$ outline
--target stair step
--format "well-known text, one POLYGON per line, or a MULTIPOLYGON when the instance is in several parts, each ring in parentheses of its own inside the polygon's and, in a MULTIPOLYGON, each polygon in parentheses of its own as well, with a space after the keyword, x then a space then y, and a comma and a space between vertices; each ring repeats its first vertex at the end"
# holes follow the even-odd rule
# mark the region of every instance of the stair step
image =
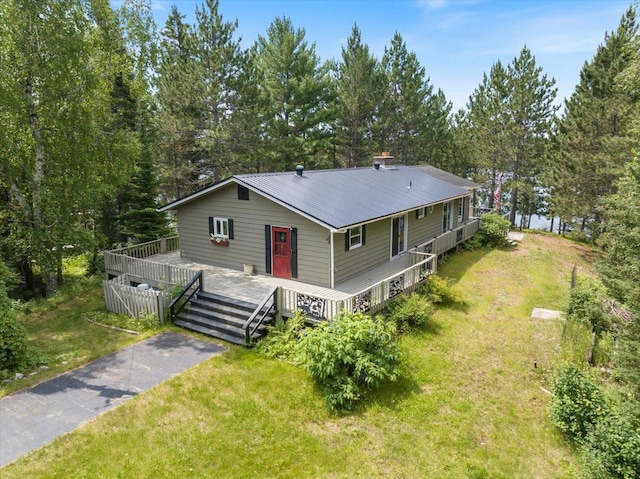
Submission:
MULTIPOLYGON (((239 345, 245 345, 245 332, 242 328, 246 321, 258 306, 245 301, 227 297, 213 293, 199 291, 186 308, 174 319, 173 324, 239 345)), ((266 324, 273 322, 273 315, 268 315, 263 324, 253 335, 253 339, 257 339, 266 334, 266 324)))
POLYGON ((259 305, 238 299, 224 296, 213 293, 203 291, 199 291, 196 296, 196 300, 202 300, 206 302, 221 304, 233 307, 233 308, 253 312, 257 307, 259 305))
POLYGON ((245 342, 244 336, 240 337, 227 334, 217 330, 213 329, 189 322, 178 319, 173 322, 177 325, 190 330, 196 331, 209 336, 224 340, 231 343, 244 346, 245 342))
POLYGON ((228 334, 240 337, 244 337, 245 333, 241 326, 228 324, 218 321, 214 318, 206 318, 196 315, 188 313, 179 315, 179 319, 183 321, 202 326, 207 328, 219 330, 228 334))
POLYGON ((241 328, 248 318, 248 315, 241 317, 218 312, 207 309, 203 309, 197 306, 191 306, 186 309, 179 315, 188 314, 195 317, 196 316, 226 324, 234 327, 241 328))
POLYGON ((196 300, 190 302, 189 308, 197 308, 204 312, 211 312, 217 315, 233 316, 242 319, 246 319, 255 311, 255 307, 249 311, 249 310, 232 305, 221 303, 217 303, 209 301, 196 300))

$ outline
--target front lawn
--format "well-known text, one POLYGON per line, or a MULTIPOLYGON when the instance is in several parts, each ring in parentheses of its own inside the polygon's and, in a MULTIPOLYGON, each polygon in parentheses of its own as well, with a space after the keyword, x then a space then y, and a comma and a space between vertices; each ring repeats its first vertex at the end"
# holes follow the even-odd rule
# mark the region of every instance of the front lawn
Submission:
POLYGON ((328 414, 322 397, 306 374, 292 365, 235 347, 140 396, 2 470, 2 478, 47 477, 182 477, 253 478, 260 477, 377 478, 570 478, 577 466, 571 450, 549 421, 546 375, 557 355, 563 322, 530 319, 531 308, 566 309, 573 263, 588 269, 588 250, 578 245, 553 236, 529 235, 517 248, 491 251, 482 250, 455 254, 440 267, 440 274, 456 279, 455 289, 466 299, 466 307, 439 308, 430 328, 411 332, 400 339, 409 365, 403 379, 384 388, 353 413, 341 415, 328 414))

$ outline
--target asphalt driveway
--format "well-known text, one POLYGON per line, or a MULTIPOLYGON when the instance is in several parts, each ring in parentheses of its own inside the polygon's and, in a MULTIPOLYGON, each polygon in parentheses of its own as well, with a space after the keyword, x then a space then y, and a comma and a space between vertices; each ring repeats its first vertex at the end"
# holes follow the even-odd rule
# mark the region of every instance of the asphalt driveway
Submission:
POLYGON ((0 468, 30 452, 41 447, 62 435, 133 397, 203 361, 226 350, 224 347, 174 332, 167 332, 152 337, 32 387, 0 399, 0 468))

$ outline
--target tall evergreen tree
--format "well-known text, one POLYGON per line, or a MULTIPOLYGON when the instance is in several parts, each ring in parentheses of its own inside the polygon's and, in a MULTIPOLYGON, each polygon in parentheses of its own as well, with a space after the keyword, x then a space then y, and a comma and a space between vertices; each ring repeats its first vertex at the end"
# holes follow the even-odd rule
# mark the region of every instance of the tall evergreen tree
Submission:
POLYGON ((530 190, 536 186, 543 167, 543 156, 545 144, 554 128, 555 113, 558 108, 554 103, 557 92, 554 78, 549 79, 536 64, 535 58, 526 46, 507 68, 507 132, 511 153, 513 159, 509 171, 511 175, 510 196, 510 222, 515 225, 516 213, 519 207, 519 192, 525 189, 530 190))
POLYGON ((275 19, 268 28, 266 37, 259 35, 256 44, 256 57, 262 105, 266 108, 261 116, 264 129, 264 139, 263 156, 265 160, 264 170, 290 170, 300 163, 309 166, 323 166, 322 151, 328 152, 330 132, 328 126, 333 121, 334 113, 328 106, 332 100, 328 67, 320 64, 320 60, 315 51, 315 44, 309 45, 305 39, 305 30, 295 29, 290 19, 284 17, 275 19))
POLYGON ((368 46, 362 43, 360 29, 354 24, 351 35, 347 41, 347 46, 342 48, 342 61, 335 67, 335 84, 337 92, 337 123, 336 140, 345 159, 345 166, 350 167, 361 166, 369 162, 375 152, 372 142, 372 129, 382 98, 384 82, 384 77, 378 62, 369 52, 368 46))
MULTIPOLYGON (((505 69, 499 61, 491 67, 490 76, 484 75, 482 83, 469 99, 467 125, 470 130, 468 137, 477 143, 472 152, 478 160, 477 165, 488 173, 492 193, 500 188, 499 180, 501 172, 505 174, 505 185, 510 191, 510 221, 514 226, 518 208, 527 214, 534 204, 539 204, 534 198, 540 175, 543 170, 543 155, 546 143, 553 130, 555 114, 558 107, 553 104, 557 92, 554 79, 549 79, 536 64, 535 58, 526 46, 505 69)), ((493 207, 493 193, 489 199, 489 205, 493 207)))
POLYGON ((230 137, 231 123, 238 109, 242 62, 242 55, 239 42, 234 37, 238 22, 226 22, 219 12, 218 0, 205 0, 204 4, 196 9, 196 25, 192 26, 184 22, 184 18, 174 6, 161 34, 160 61, 156 99, 159 109, 156 122, 160 137, 160 153, 161 173, 166 199, 174 199, 187 194, 206 184, 235 172, 231 159, 235 145, 230 137))
POLYGON ((606 197, 615 191, 615 181, 624 172, 624 166, 631 156, 631 144, 627 136, 632 110, 638 102, 637 88, 622 90, 615 87, 616 79, 630 64, 637 48, 638 27, 635 8, 629 7, 615 32, 605 35, 605 43, 599 46, 593 59, 584 65, 580 74, 580 82, 571 98, 566 101, 565 113, 559 125, 559 132, 552 151, 553 172, 551 201, 555 212, 568 221, 572 219, 583 220, 585 227, 595 240, 603 227, 602 217, 598 208, 600 198, 606 197))
POLYGON ((507 73, 501 62, 497 61, 492 67, 488 76, 484 73, 482 82, 469 98, 466 114, 459 124, 459 130, 458 139, 464 139, 467 152, 480 180, 487 184, 490 192, 487 202, 489 208, 495 208, 494 199, 496 191, 500 188, 500 174, 508 170, 509 146, 507 131, 507 108, 506 103, 508 98, 507 73))
POLYGON ((382 67, 386 75, 385 82, 385 91, 377 126, 377 140, 380 151, 390 151, 399 160, 408 164, 413 164, 421 161, 419 150, 422 141, 421 137, 425 129, 426 105, 428 97, 432 94, 432 88, 425 76, 425 69, 420 64, 414 52, 409 52, 405 42, 397 31, 392 38, 390 47, 386 48, 382 60, 382 67))

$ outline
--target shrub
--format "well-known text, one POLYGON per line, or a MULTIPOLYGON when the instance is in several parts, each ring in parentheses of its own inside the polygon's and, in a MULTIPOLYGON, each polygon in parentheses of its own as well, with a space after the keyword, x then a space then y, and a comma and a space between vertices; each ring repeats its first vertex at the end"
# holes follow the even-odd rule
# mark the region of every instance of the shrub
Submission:
POLYGON ((627 384, 634 393, 637 400, 640 401, 640 318, 634 318, 623 330, 618 340, 618 347, 614 359, 616 368, 614 374, 617 379, 627 384))
POLYGON ((398 379, 401 354, 395 339, 396 331, 393 323, 371 318, 361 313, 343 313, 333 321, 324 323, 306 331, 299 344, 302 367, 310 373, 317 383, 325 396, 329 409, 348 409, 354 406, 366 392, 375 388, 385 381, 398 379))
POLYGON ((299 363, 299 345, 300 339, 305 330, 305 316, 298 310, 295 315, 285 321, 279 321, 276 325, 267 327, 268 333, 265 338, 257 343, 256 350, 264 354, 269 357, 287 360, 295 363, 299 363))
POLYGON ((17 315, 3 289, 0 283, 0 379, 8 378, 13 372, 23 372, 34 367, 43 362, 43 359, 32 346, 28 344, 26 331, 22 323, 18 320, 17 315))
POLYGON ((389 304, 388 309, 388 319, 394 323, 399 333, 408 332, 411 327, 426 325, 433 315, 433 306, 425 297, 415 293, 408 295, 401 295, 389 304))
POLYGON ((610 329, 611 321, 609 315, 605 313, 604 302, 606 296, 606 292, 602 284, 598 281, 592 278, 578 277, 575 287, 571 290, 568 309, 568 319, 583 322, 591 326, 593 330, 599 333, 610 329))
POLYGON ((555 425, 570 439, 577 442, 581 442, 585 440, 589 431, 593 428, 599 418, 606 414, 607 406, 603 395, 596 381, 588 374, 572 366, 564 366, 557 369, 552 376, 552 390, 553 396, 551 406, 551 418, 555 425))
POLYGON ((591 479, 610 478, 629 479, 638 478, 640 473, 640 425, 638 419, 634 417, 629 410, 616 405, 609 414, 600 418, 593 429, 589 434, 583 452, 586 472, 591 479))
POLYGON ((463 300, 461 296, 451 288, 453 280, 435 275, 430 275, 421 289, 422 294, 424 294, 430 302, 437 304, 462 304, 463 300))
POLYGON ((477 235, 480 242, 483 246, 494 247, 504 246, 508 244, 507 236, 510 225, 509 221, 505 219, 501 216, 495 213, 488 213, 481 216, 481 225, 477 235))

